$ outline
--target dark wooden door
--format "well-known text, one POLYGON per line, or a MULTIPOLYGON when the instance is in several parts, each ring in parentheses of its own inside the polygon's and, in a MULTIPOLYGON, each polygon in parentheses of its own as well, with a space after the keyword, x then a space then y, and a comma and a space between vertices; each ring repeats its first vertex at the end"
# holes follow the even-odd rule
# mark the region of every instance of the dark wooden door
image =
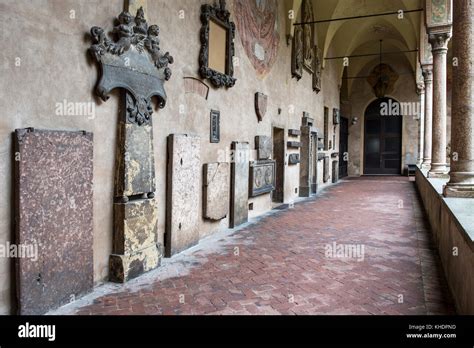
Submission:
POLYGON ((284 203, 284 183, 285 161, 285 139, 284 141, 285 134, 284 129, 275 127, 273 130, 273 158, 276 163, 275 178, 275 189, 272 194, 272 199, 274 203, 284 203))
POLYGON ((347 118, 341 116, 340 125, 340 143, 339 147, 340 151, 339 158, 339 178, 347 177, 348 173, 348 142, 349 128, 348 124, 349 122, 347 118))
POLYGON ((393 100, 389 104, 390 98, 381 98, 370 104, 365 113, 364 160, 364 174, 385 175, 392 175, 401 174, 401 155, 402 133, 402 116, 398 115, 381 115, 381 111, 384 106, 382 103, 386 103, 385 105, 392 105, 397 102, 393 100))

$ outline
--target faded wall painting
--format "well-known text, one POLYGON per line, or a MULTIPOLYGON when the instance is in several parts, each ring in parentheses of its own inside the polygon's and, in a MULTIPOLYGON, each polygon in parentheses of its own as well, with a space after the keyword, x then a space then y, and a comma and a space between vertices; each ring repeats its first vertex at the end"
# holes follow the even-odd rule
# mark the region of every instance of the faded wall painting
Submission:
POLYGON ((267 74, 271 69, 277 57, 280 40, 280 36, 278 30, 278 0, 235 0, 234 5, 234 16, 241 41, 247 55, 258 74, 263 75, 267 74))

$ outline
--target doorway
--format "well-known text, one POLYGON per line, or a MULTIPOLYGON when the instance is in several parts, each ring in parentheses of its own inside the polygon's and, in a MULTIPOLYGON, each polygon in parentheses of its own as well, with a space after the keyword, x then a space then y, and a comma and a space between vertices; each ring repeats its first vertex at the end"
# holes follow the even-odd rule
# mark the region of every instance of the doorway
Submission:
POLYGON ((340 143, 339 147, 340 151, 339 156, 339 178, 343 178, 348 176, 348 144, 349 128, 348 124, 349 122, 347 118, 341 116, 340 123, 340 143))
POLYGON ((275 203, 284 203, 284 182, 285 160, 285 133, 283 128, 273 127, 273 158, 276 162, 275 175, 275 189, 272 194, 272 201, 275 203))
POLYGON ((365 113, 364 146, 364 174, 371 175, 394 175, 401 174, 402 126, 402 116, 398 115, 382 114, 381 110, 401 110, 400 106, 393 108, 398 102, 389 98, 379 98, 370 104, 367 108, 365 113))

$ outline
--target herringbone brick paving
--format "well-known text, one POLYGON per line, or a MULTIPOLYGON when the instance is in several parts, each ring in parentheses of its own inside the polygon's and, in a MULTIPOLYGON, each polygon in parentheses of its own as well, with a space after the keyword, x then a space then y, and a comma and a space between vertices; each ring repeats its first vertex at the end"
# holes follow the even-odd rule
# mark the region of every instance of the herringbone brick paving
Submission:
POLYGON ((218 246, 205 246, 189 254, 195 262, 187 262, 188 271, 179 276, 147 278, 145 286, 135 289, 125 286, 95 299, 91 304, 72 310, 77 314, 109 314, 113 315, 136 314, 299 314, 452 314, 454 311, 441 269, 415 188, 414 183, 403 177, 364 177, 357 179, 350 179, 328 189, 317 198, 298 204, 294 208, 271 215, 217 242, 218 246), (326 255, 326 246, 335 244, 341 246, 353 245, 364 248, 364 253, 351 258, 331 258, 326 255))

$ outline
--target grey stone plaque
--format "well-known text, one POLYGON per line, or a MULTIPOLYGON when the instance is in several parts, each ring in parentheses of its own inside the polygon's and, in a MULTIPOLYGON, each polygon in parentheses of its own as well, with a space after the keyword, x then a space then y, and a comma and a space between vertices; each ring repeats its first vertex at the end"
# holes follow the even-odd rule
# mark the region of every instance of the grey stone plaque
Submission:
POLYGON ((251 162, 250 167, 250 177, 249 196, 253 197, 267 193, 272 192, 275 188, 275 161, 271 160, 263 160, 259 161, 251 162))
POLYGON ((257 152, 257 159, 260 160, 270 159, 271 158, 273 149, 272 138, 268 136, 256 136, 255 139, 255 144, 257 152))
POLYGON ((250 147, 247 142, 233 142, 231 146, 232 152, 233 150, 231 169, 231 185, 230 208, 230 216, 229 223, 231 229, 242 224, 248 221, 248 214, 249 170, 249 157, 250 147))
POLYGON ((213 220, 220 220, 224 218, 228 215, 229 207, 229 189, 230 183, 229 179, 230 169, 229 163, 210 163, 208 164, 204 164, 203 169, 203 214, 205 218, 213 220))
POLYGON ((213 143, 219 143, 220 141, 220 112, 215 110, 211 110, 210 117, 210 142, 213 143))
POLYGON ((301 135, 301 131, 297 129, 289 129, 288 131, 288 135, 291 136, 299 136, 301 135))
POLYGON ((168 138, 168 159, 167 182, 166 230, 165 247, 165 255, 169 257, 197 244, 199 240, 199 222, 200 218, 199 214, 201 189, 199 180, 200 166, 200 138, 197 136, 182 134, 171 134, 168 138))
POLYGON ((289 157, 288 161, 289 165, 295 165, 300 163, 300 155, 298 154, 290 154, 289 157))
POLYGON ((93 138, 91 133, 24 129, 15 131, 15 152, 19 154, 18 159, 15 163, 15 224, 16 244, 32 252, 29 257, 16 259, 16 273, 19 315, 39 315, 68 303, 72 296, 77 297, 91 291, 93 287, 93 138))
POLYGON ((287 147, 290 148, 300 148, 301 146, 301 142, 295 141, 288 141, 287 143, 287 147))

